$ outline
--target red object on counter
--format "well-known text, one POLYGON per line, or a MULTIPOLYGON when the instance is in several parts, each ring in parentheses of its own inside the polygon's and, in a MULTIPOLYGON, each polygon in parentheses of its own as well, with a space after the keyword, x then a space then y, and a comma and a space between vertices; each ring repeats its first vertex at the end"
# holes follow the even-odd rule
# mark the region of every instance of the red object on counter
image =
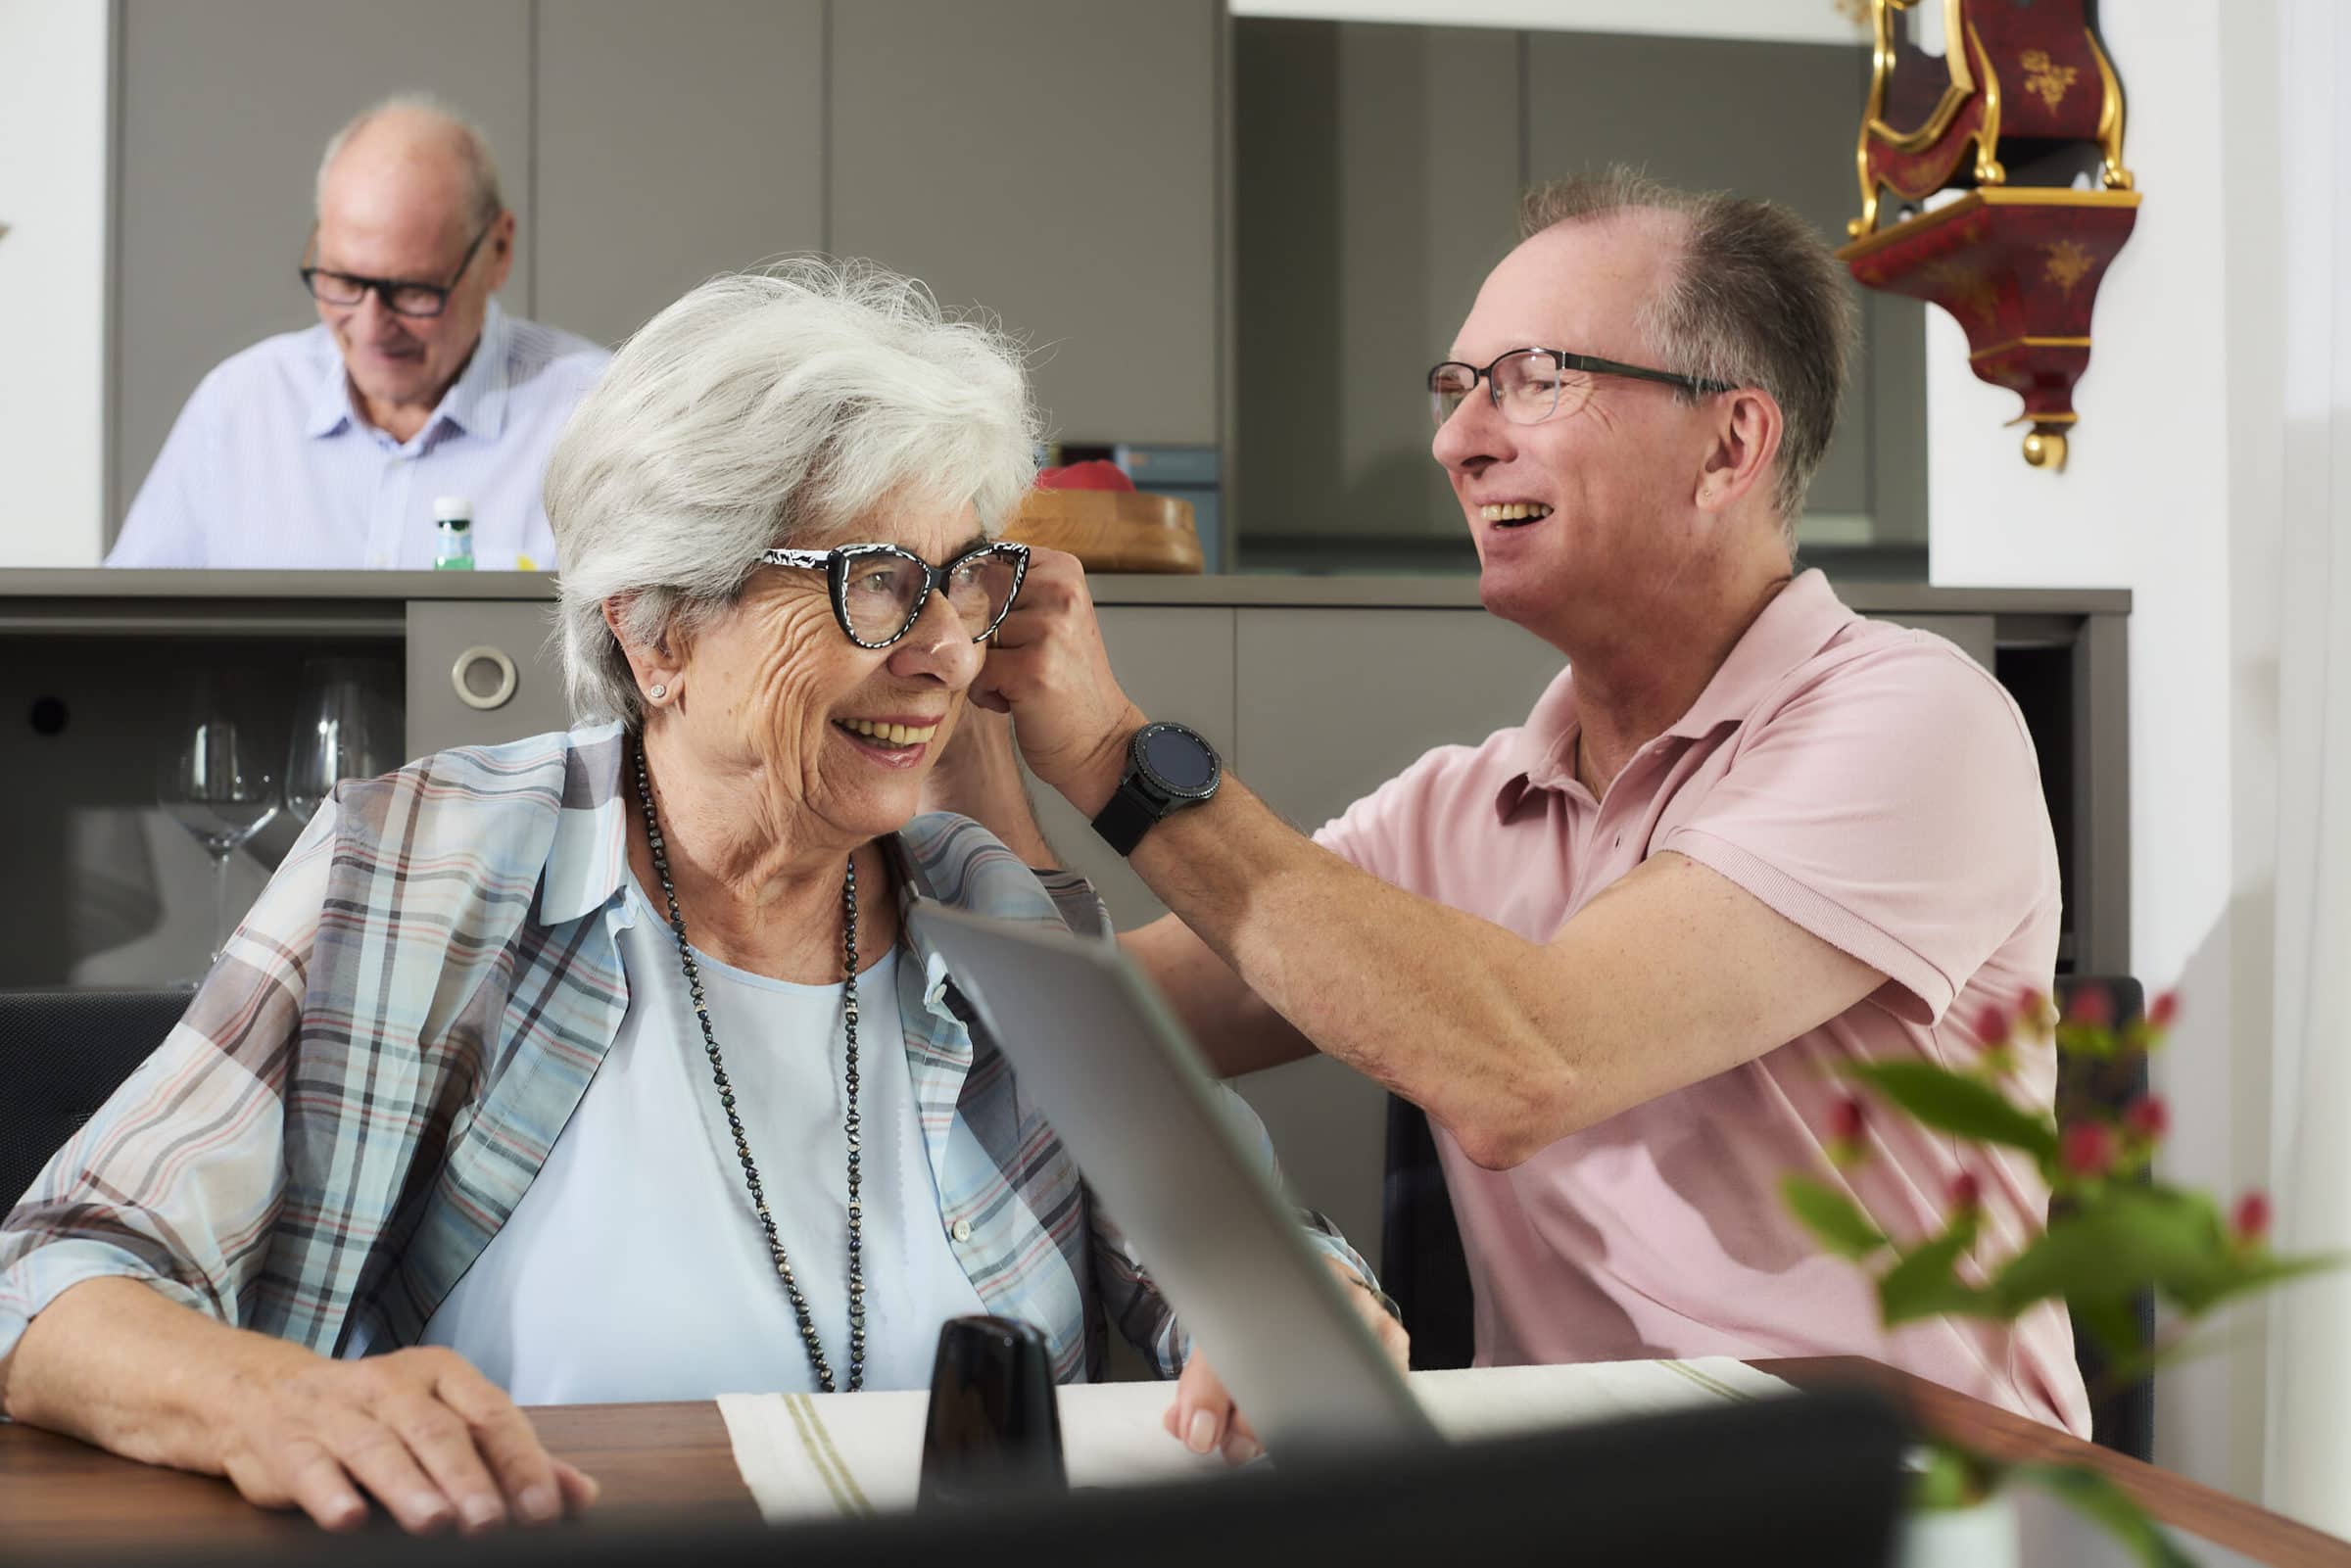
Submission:
POLYGON ((1136 492, 1136 487, 1125 470, 1107 459, 1091 459, 1058 467, 1039 470, 1036 481, 1037 488, 1053 489, 1136 492))

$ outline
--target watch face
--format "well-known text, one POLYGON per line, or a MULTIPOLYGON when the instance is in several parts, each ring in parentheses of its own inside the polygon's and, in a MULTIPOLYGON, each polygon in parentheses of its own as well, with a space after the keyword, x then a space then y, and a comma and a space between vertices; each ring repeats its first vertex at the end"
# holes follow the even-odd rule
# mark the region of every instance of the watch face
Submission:
POLYGON ((1178 795, 1196 795, 1208 789, 1218 779, 1219 768, 1215 753, 1197 736, 1172 726, 1152 726, 1139 736, 1138 760, 1166 788, 1178 795))

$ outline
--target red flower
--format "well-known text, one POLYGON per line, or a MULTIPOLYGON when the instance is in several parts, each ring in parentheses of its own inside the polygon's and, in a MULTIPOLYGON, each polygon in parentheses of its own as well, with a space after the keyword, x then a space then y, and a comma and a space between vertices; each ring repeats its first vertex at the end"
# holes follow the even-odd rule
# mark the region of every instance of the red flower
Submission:
POLYGON ((2077 1121, 2064 1128, 2060 1161, 2067 1171, 2078 1176, 2095 1177, 2105 1175, 2113 1164, 2117 1151, 2115 1134, 2105 1123, 2097 1121, 2077 1121))
POLYGON ((2150 1140, 2159 1140, 2168 1134, 2169 1126, 2168 1105, 2160 1096, 2151 1094, 2135 1099, 2124 1112, 2124 1122, 2135 1132, 2150 1140))
POLYGON ((1978 1208, 1981 1198, 1981 1190, 1979 1180, 1973 1172, 1963 1170, 1951 1181, 1948 1197, 1951 1208, 1958 1212, 1971 1212, 1978 1208))
POLYGON ((1857 1097, 1847 1097, 1832 1107, 1830 1117, 1830 1132, 1833 1140, 1842 1143, 1848 1143, 1858 1140, 1862 1133, 1864 1121, 1864 1107, 1857 1097))
POLYGON ((2146 1017, 2147 1023, 2152 1029, 2160 1031, 2170 1029, 2177 1019, 2180 1004, 2177 991, 2165 991, 2157 996, 2150 1005, 2146 1017))
POLYGON ((2045 1028, 2047 1020, 2048 997, 2037 990, 2029 988, 2020 993, 2016 1006, 2019 1022, 2029 1022, 2037 1028, 2045 1028))
POLYGON ((2085 1027, 2101 1028, 2110 1026, 2113 1022, 2113 1007, 2111 995, 2102 984, 2084 984, 2075 992, 2067 1016, 2068 1022, 2085 1027))
POLYGON ((2004 1043, 2010 1038, 2017 1021, 1997 1001, 1986 1005, 1977 1017, 1976 1031, 1980 1043, 1988 1048, 2004 1043))
POLYGON ((2231 1215, 2231 1228, 2238 1240, 2245 1243, 2258 1243, 2267 1236, 2273 1219, 2271 1203, 2266 1194, 2257 1189, 2245 1193, 2236 1203, 2231 1215))

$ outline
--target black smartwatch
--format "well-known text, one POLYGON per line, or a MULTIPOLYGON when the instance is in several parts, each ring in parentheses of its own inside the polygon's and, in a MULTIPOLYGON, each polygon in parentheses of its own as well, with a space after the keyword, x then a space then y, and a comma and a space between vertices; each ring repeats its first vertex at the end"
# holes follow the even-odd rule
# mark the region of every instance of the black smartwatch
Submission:
POLYGON ((1123 856, 1128 855, 1150 828, 1177 810, 1205 802, 1215 794, 1221 779, 1221 760, 1206 738, 1182 724, 1159 722, 1145 725, 1129 739, 1127 771, 1116 793, 1092 820, 1093 829, 1123 856))

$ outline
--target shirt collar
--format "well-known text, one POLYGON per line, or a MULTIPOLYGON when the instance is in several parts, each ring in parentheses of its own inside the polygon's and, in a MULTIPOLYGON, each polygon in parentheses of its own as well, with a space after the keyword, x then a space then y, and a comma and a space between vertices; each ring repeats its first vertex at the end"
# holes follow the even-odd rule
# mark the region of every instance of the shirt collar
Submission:
POLYGON ((630 804, 623 790, 623 772, 627 747, 621 723, 614 721, 573 730, 567 736, 566 766, 554 829, 542 874, 541 920, 552 927, 580 918, 609 902, 626 876, 626 812, 630 804))
MULTIPOLYGON (((1857 616, 1839 599, 1820 569, 1800 573, 1774 596, 1752 622, 1689 709, 1664 734, 1697 740, 1723 724, 1738 724, 1785 675, 1820 650, 1857 616)), ((1512 768, 1496 794, 1497 814, 1507 821, 1532 790, 1564 788, 1574 782, 1574 753, 1581 723, 1570 669, 1557 676, 1533 709, 1511 751, 1512 768)))
MULTIPOLYGON (((496 440, 503 434, 509 389, 506 345, 508 326, 501 306, 493 299, 487 307, 482 332, 463 371, 445 395, 425 428, 427 432, 444 420, 468 434, 496 440)), ((347 371, 330 330, 322 324, 315 329, 323 351, 318 377, 303 427, 306 437, 329 437, 360 423, 352 397, 347 371)))

